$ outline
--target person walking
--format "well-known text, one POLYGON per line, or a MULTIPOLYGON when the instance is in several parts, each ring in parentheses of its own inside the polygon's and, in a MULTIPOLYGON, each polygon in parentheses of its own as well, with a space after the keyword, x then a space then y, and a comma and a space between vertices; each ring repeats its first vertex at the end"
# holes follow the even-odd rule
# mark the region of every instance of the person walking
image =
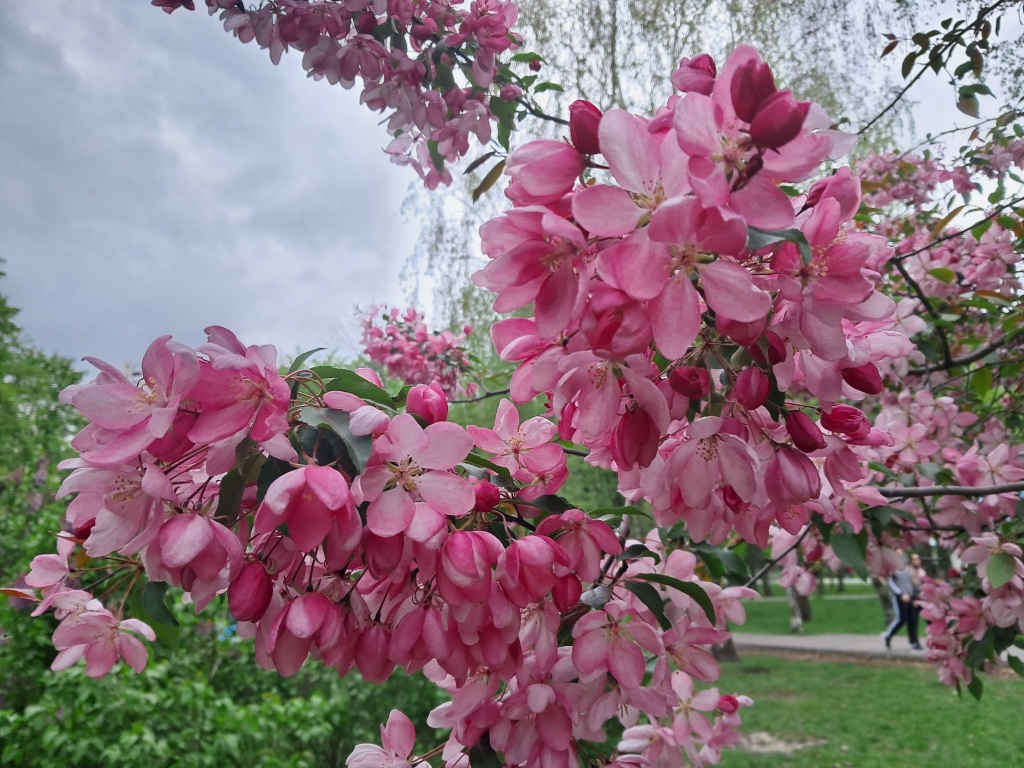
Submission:
POLYGON ((891 650, 892 637, 901 629, 906 624, 911 650, 923 650, 918 639, 918 622, 919 612, 915 603, 923 574, 920 565, 920 558, 914 553, 909 564, 904 560, 901 568, 892 574, 888 581, 896 617, 882 636, 886 649, 891 650), (916 557, 916 565, 912 564, 916 557))

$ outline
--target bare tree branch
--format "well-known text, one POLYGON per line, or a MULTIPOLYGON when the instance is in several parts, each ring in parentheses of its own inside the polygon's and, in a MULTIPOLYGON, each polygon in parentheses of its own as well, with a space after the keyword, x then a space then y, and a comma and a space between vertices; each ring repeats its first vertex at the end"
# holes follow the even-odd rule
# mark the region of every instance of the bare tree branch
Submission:
POLYGON ((923 487, 889 488, 882 487, 877 489, 882 496, 889 498, 916 498, 947 495, 972 497, 1024 491, 1024 482, 1016 482, 992 486, 977 487, 969 486, 939 486, 923 487))

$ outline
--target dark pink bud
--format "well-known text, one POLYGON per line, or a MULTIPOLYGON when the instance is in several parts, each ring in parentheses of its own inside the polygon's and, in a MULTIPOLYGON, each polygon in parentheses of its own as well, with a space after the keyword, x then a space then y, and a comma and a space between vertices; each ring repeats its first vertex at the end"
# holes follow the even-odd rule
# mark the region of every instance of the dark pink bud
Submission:
POLYGON ((681 92, 694 92, 706 95, 711 95, 717 74, 717 68, 713 59, 709 54, 703 53, 693 59, 683 58, 671 78, 673 86, 681 92))
POLYGON ((737 343, 746 346, 755 343, 764 332, 767 324, 767 318, 760 318, 751 322, 743 322, 730 319, 719 313, 715 319, 718 332, 723 336, 731 339, 737 343))
POLYGON ((732 398, 741 405, 751 410, 755 409, 763 405, 767 399, 770 389, 770 381, 764 372, 756 367, 748 367, 740 372, 732 391, 732 398))
POLYGON ((641 407, 625 413, 620 419, 612 434, 610 449, 613 457, 620 470, 628 470, 635 466, 648 467, 657 455, 660 433, 652 417, 641 407))
POLYGON ((681 366, 674 369, 669 376, 669 384, 673 390, 690 399, 703 399, 709 392, 710 388, 709 373, 707 369, 691 366, 681 366))
POLYGON ((753 121, 764 101, 777 91, 770 68, 765 62, 759 59, 753 59, 748 61, 736 70, 731 83, 730 92, 735 112, 740 119, 748 123, 753 121))
POLYGON ((356 26, 357 31, 361 34, 369 35, 376 29, 377 25, 376 19, 373 13, 364 11, 359 16, 356 26))
POLYGON ((871 425, 866 416, 859 408, 843 404, 836 404, 828 414, 823 413, 820 418, 820 425, 834 433, 845 434, 857 438, 868 435, 871 429, 871 425))
POLYGON ((870 395, 879 394, 883 388, 883 383, 880 375, 874 363, 867 363, 861 366, 844 368, 841 371, 842 379, 853 388, 870 395))
POLYGON ((416 385, 407 394, 406 407, 407 412, 421 418, 429 425, 434 423, 446 421, 448 413, 448 400, 436 379, 429 385, 416 385))
POLYGON ((724 714, 731 714, 736 712, 739 708, 739 703, 737 698, 732 695, 721 695, 716 708, 724 714))
POLYGON ((603 114, 596 106, 586 100, 578 100, 569 105, 569 125, 571 142, 580 153, 591 155, 600 153, 600 147, 598 137, 598 130, 603 114))
POLYGON ((243 566, 238 576, 228 587, 229 610, 237 621, 259 621, 267 610, 272 597, 272 581, 262 562, 250 561, 243 566))
POLYGON ((474 510, 478 512, 489 512, 495 508, 500 501, 500 492, 499 488, 489 481, 481 481, 474 486, 475 501, 474 506, 474 510))
POLYGON ((761 106, 750 126, 750 135, 755 144, 762 149, 778 149, 799 136, 810 107, 810 102, 796 102, 789 91, 779 91, 768 98, 761 106))
POLYGON ((533 58, 529 63, 529 67, 531 71, 538 72, 542 69, 542 61, 538 58, 533 58))
POLYGON ((759 364, 764 365, 768 364, 775 365, 785 360, 787 356, 785 342, 774 331, 767 331, 765 335, 768 341, 768 355, 767 360, 762 352, 759 344, 750 345, 748 348, 752 356, 759 364))
POLYGON ((790 411, 785 414, 785 424, 794 446, 805 453, 810 453, 824 448, 826 444, 823 435, 815 422, 802 411, 790 411))
POLYGON ((582 594, 582 586, 579 577, 572 573, 560 578, 555 584, 552 590, 552 598, 555 605, 558 610, 563 613, 567 612, 578 605, 582 594))

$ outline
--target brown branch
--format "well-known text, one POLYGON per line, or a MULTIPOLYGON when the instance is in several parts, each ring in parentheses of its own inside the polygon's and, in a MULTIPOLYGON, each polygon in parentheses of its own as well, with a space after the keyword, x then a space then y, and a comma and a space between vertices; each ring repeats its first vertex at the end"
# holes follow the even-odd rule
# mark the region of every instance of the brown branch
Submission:
POLYGON ((951 368, 969 364, 978 361, 1007 344, 1012 338, 1014 334, 1007 334, 969 354, 960 358, 954 358, 949 361, 949 364, 943 363, 916 369, 910 369, 907 375, 923 375, 932 372, 951 369, 951 368))
POLYGON ((482 401, 492 397, 505 395, 510 393, 510 389, 502 389, 504 390, 488 391, 483 395, 478 397, 460 400, 450 400, 448 404, 467 404, 482 401))
POLYGON ((963 496, 967 497, 992 495, 1004 493, 1024 491, 1024 481, 991 486, 978 487, 968 486, 941 486, 897 488, 878 488, 879 493, 883 496, 889 498, 917 498, 933 496, 963 496))
POLYGON ((752 576, 744 586, 751 587, 766 573, 799 545, 811 530, 811 526, 807 525, 793 543, 788 547, 778 556, 767 562, 757 573, 752 576))
MULTIPOLYGON (((904 266, 901 261, 893 260, 892 262, 907 284, 914 292, 917 296, 930 316, 937 321, 941 319, 920 286, 910 275, 904 266)), ((948 367, 952 367, 952 355, 948 340, 944 332, 940 327, 936 326, 935 331, 939 337, 942 348, 944 364, 948 367)))
POLYGON ((998 217, 1003 211, 1024 201, 1024 195, 1015 197, 998 207, 989 215, 973 223, 966 228, 941 237, 924 246, 906 254, 901 254, 893 257, 890 261, 897 264, 908 258, 915 256, 949 240, 969 234, 973 228, 988 221, 998 217))

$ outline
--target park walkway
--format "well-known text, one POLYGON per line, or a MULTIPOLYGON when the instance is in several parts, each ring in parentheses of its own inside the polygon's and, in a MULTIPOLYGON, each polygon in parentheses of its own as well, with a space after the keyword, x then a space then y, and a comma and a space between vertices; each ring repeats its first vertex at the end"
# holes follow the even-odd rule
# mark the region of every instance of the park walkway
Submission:
MULTIPOLYGON (((738 652, 742 655, 743 650, 787 654, 800 653, 830 655, 846 657, 926 662, 926 654, 922 651, 913 651, 904 633, 893 638, 890 651, 886 649, 879 634, 868 635, 854 634, 781 635, 735 632, 733 638, 738 652)), ((1024 651, 1011 647, 1010 652, 1024 659, 1024 651)))

